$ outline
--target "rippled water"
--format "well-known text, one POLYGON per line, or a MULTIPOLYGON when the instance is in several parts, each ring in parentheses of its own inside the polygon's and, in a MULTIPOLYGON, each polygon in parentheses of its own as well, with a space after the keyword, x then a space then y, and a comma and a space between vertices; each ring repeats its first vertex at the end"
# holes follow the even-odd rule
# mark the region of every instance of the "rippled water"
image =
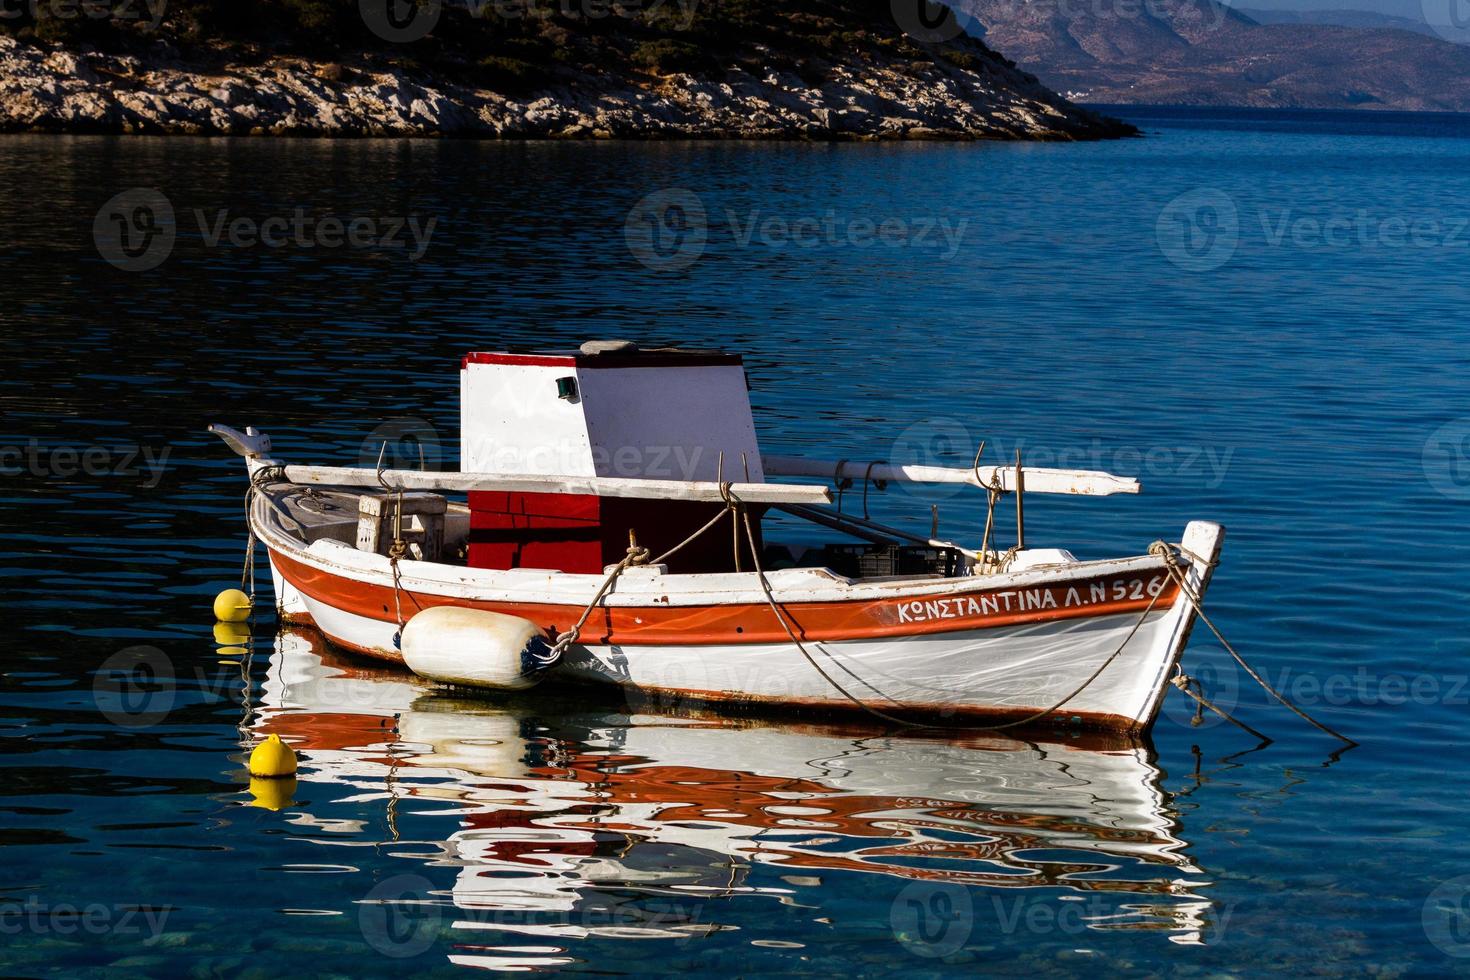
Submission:
MULTIPOLYGON (((2 967, 10 975, 459 973, 462 968, 731 973, 1154 972, 1453 973, 1466 966, 1466 589, 1470 419, 1464 418, 1470 125, 1455 117, 1136 113, 1147 139, 1083 146, 540 145, 10 137, 0 142, 0 468, 0 569, 8 626, 0 657, 2 967), (1363 744, 1348 752, 1263 698, 1200 634, 1186 660, 1214 696, 1278 740, 1266 747, 1223 722, 1194 727, 1176 695, 1149 741, 1123 745, 1057 729, 1020 742, 737 718, 632 716, 616 696, 459 700, 257 620, 252 638, 214 632, 208 600, 241 575, 243 472, 205 424, 258 424, 292 458, 356 463, 375 451, 382 422, 431 426, 428 450, 442 466, 457 462, 457 357, 469 348, 561 345, 606 335, 746 351, 765 448, 825 456, 966 462, 981 437, 991 454, 1140 475, 1139 498, 1027 500, 1028 540, 1094 557, 1136 551, 1199 516, 1231 529, 1209 604, 1230 637, 1273 681, 1363 744), (297 783, 249 791, 240 747, 267 731, 295 740, 303 760, 297 783), (212 231, 295 217, 314 228, 274 249, 212 231), (328 247, 314 222, 330 213, 388 244, 328 247), (133 222, 142 193, 163 195, 174 222, 133 222), (401 217, 430 232, 417 262, 412 236, 388 234, 401 217)), ((981 500, 893 489, 870 500, 875 516, 927 523, 934 502, 945 534, 978 540, 981 500)))

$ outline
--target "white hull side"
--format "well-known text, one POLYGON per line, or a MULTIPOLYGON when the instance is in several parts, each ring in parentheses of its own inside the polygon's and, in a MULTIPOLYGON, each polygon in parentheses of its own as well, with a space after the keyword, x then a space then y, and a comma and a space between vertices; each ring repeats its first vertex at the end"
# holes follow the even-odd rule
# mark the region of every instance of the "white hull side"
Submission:
MULTIPOLYGON (((855 698, 876 710, 901 710, 900 706, 936 712, 998 712, 1047 709, 1078 689, 1118 648, 1140 617, 1134 613, 1097 618, 943 634, 805 644, 815 663, 855 698)), ((731 646, 579 646, 568 652, 559 670, 575 678, 615 683, 641 690, 721 702, 755 702, 850 707, 853 703, 822 676, 793 643, 731 646)), ((1175 617, 1168 610, 1152 612, 1121 653, 1089 686, 1066 702, 1058 714, 1114 715, 1140 723, 1147 720, 1156 683, 1168 665, 1168 638, 1175 617)))

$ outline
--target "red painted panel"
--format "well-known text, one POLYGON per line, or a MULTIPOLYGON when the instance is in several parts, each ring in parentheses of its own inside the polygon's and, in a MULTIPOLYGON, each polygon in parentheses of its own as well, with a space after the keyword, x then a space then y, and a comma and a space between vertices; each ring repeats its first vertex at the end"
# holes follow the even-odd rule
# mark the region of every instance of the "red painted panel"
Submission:
POLYGON ((468 564, 472 567, 499 569, 527 567, 556 569, 579 573, 597 573, 604 567, 599 499, 596 495, 475 491, 468 494, 471 515, 468 564))
MULTIPOLYGON (((474 491, 469 494, 471 515, 468 565, 479 569, 552 568, 574 573, 594 573, 625 558, 630 528, 636 533, 638 542, 655 558, 676 546, 722 510, 723 503, 616 498, 587 495, 474 491)), ((728 518, 680 550, 670 561, 671 571, 689 574, 735 570, 733 539, 728 518)), ((753 568, 743 526, 740 531, 742 569, 753 568)), ((751 520, 759 543, 761 508, 751 508, 751 520)))
POLYGON ((570 355, 517 355, 505 353, 479 352, 469 352, 462 357, 462 368, 471 363, 500 364, 511 364, 525 366, 550 366, 573 367, 577 364, 575 357, 570 355))

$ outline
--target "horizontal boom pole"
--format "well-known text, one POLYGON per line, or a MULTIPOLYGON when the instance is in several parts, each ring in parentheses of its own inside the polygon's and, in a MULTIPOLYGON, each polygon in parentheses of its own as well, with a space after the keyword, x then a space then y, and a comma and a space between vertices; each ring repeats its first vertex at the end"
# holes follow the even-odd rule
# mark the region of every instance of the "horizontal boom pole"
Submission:
MULTIPOLYGON (((916 465, 871 464, 851 461, 831 462, 797 457, 762 455, 763 471, 769 476, 790 476, 852 479, 859 481, 866 479, 899 482, 953 484, 989 487, 998 477, 1002 490, 1013 492, 1016 488, 1016 466, 981 466, 975 469, 916 465)), ((1138 480, 1097 471, 1052 469, 1025 467, 1025 492, 1105 496, 1120 493, 1138 494, 1140 487, 1138 480)))
MULTIPOLYGON (((289 465, 284 467, 286 481, 301 484, 382 488, 383 482, 394 489, 462 492, 481 491, 578 494, 614 497, 722 502, 721 484, 706 482, 580 476, 502 475, 498 474, 401 470, 376 470, 358 467, 289 465)), ((732 494, 742 502, 768 504, 823 504, 831 502, 831 493, 824 485, 733 483, 730 487, 732 494)))

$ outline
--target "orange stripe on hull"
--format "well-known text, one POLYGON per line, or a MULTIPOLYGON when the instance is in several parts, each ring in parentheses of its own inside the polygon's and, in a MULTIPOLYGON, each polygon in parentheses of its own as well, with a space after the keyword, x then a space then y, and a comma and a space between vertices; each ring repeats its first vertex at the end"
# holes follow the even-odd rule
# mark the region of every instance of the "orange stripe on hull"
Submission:
MULTIPOLYGON (((1156 608, 1167 609, 1177 596, 1177 585, 1162 571, 1149 570, 1030 588, 1002 590, 984 588, 980 579, 975 590, 942 597, 910 597, 782 604, 805 639, 833 641, 949 633, 1141 612, 1150 603, 1154 588, 1161 591, 1156 608)), ((787 634, 767 604, 652 605, 595 609, 582 630, 581 642, 595 645, 738 645, 787 641, 787 634)), ((394 589, 335 575, 272 549, 274 565, 287 582, 305 596, 345 612, 383 622, 395 621, 394 589)), ((404 589, 400 597, 405 620, 426 607, 450 605, 494 611, 526 618, 552 635, 573 625, 584 609, 575 605, 474 600, 404 589)), ((362 650, 380 657, 383 652, 362 650)))

